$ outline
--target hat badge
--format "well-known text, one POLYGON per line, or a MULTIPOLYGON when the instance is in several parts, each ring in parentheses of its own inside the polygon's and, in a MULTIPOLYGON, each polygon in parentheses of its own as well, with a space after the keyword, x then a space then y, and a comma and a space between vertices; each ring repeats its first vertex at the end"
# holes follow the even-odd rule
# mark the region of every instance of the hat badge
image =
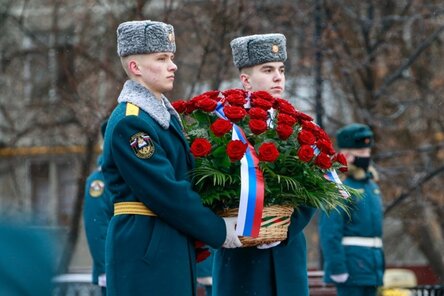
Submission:
POLYGON ((174 33, 170 32, 168 35, 168 40, 169 38, 170 43, 174 43, 175 42, 175 38, 174 33))
POLYGON ((272 47, 272 52, 275 53, 279 52, 279 46, 275 44, 273 44, 272 47))

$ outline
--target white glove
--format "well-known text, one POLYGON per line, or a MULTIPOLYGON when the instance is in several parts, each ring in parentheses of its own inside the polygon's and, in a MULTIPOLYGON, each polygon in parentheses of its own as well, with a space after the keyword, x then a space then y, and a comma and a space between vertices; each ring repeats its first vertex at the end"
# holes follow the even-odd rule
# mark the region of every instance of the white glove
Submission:
POLYGON ((242 245, 237 235, 235 230, 237 218, 235 217, 223 217, 226 227, 226 239, 223 245, 221 245, 225 248, 232 248, 241 247, 242 245))
POLYGON ((331 279, 337 283, 343 283, 348 280, 349 274, 347 273, 344 273, 340 274, 330 275, 331 279))
POLYGON ((100 276, 99 274, 98 281, 98 285, 101 287, 106 287, 106 274, 101 274, 100 276))
POLYGON ((280 241, 275 241, 277 242, 273 242, 269 244, 262 244, 257 246, 258 249, 268 249, 276 246, 280 244, 282 242, 280 241))
POLYGON ((198 277, 197 280, 198 283, 205 286, 212 286, 212 277, 210 276, 206 277, 198 277))

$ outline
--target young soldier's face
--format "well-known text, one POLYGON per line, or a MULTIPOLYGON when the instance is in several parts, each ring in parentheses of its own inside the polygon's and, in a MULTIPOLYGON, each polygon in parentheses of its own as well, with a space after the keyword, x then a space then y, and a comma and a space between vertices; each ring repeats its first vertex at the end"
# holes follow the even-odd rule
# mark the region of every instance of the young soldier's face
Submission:
POLYGON ((266 91, 275 97, 281 97, 285 89, 285 67, 283 62, 269 62, 262 64, 253 66, 242 70, 240 77, 242 83, 245 89, 249 91, 266 91))
POLYGON ((173 61, 174 59, 174 54, 169 52, 161 52, 135 56, 135 58, 139 72, 138 80, 158 97, 164 92, 172 90, 175 77, 175 72, 177 68, 173 61))

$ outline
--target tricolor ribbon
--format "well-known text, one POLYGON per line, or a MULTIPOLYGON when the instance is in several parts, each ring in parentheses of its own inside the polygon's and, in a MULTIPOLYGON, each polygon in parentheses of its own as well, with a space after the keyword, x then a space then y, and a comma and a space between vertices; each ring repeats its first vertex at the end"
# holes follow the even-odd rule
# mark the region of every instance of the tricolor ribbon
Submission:
MULTIPOLYGON (((257 237, 259 234, 261 223, 264 198, 264 182, 263 175, 258 166, 259 160, 254 148, 249 142, 244 132, 240 127, 233 123, 232 136, 232 140, 239 140, 248 145, 247 149, 243 157, 240 161, 241 163, 240 173, 241 177, 241 186, 239 207, 237 220, 236 233, 242 236, 257 237)), ((223 111, 223 104, 219 101, 215 111, 216 115, 223 119, 228 120, 223 111)))
MULTIPOLYGON (((340 194, 345 198, 351 197, 350 196, 350 194, 346 191, 342 182, 337 174, 338 173, 334 170, 329 170, 324 174, 324 178, 330 181, 335 183, 337 187, 340 194)), ((319 148, 315 145, 312 146, 312 147, 316 156, 320 153, 320 152, 319 148)))
POLYGON ((324 176, 326 179, 335 183, 339 191, 344 198, 346 198, 350 197, 350 194, 346 191, 342 182, 337 174, 338 173, 334 170, 328 170, 324 175, 324 176))

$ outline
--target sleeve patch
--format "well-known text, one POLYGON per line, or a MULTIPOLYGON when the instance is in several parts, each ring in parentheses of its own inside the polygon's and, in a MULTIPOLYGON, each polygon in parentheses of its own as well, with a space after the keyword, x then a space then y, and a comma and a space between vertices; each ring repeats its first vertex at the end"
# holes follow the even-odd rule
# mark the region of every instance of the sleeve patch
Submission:
POLYGON ((91 184, 89 189, 89 193, 91 197, 98 197, 102 195, 105 186, 103 181, 99 180, 94 180, 91 184))
POLYGON ((154 153, 155 149, 153 142, 148 134, 141 132, 134 134, 130 139, 130 145, 135 154, 138 158, 146 159, 151 157, 154 153))

